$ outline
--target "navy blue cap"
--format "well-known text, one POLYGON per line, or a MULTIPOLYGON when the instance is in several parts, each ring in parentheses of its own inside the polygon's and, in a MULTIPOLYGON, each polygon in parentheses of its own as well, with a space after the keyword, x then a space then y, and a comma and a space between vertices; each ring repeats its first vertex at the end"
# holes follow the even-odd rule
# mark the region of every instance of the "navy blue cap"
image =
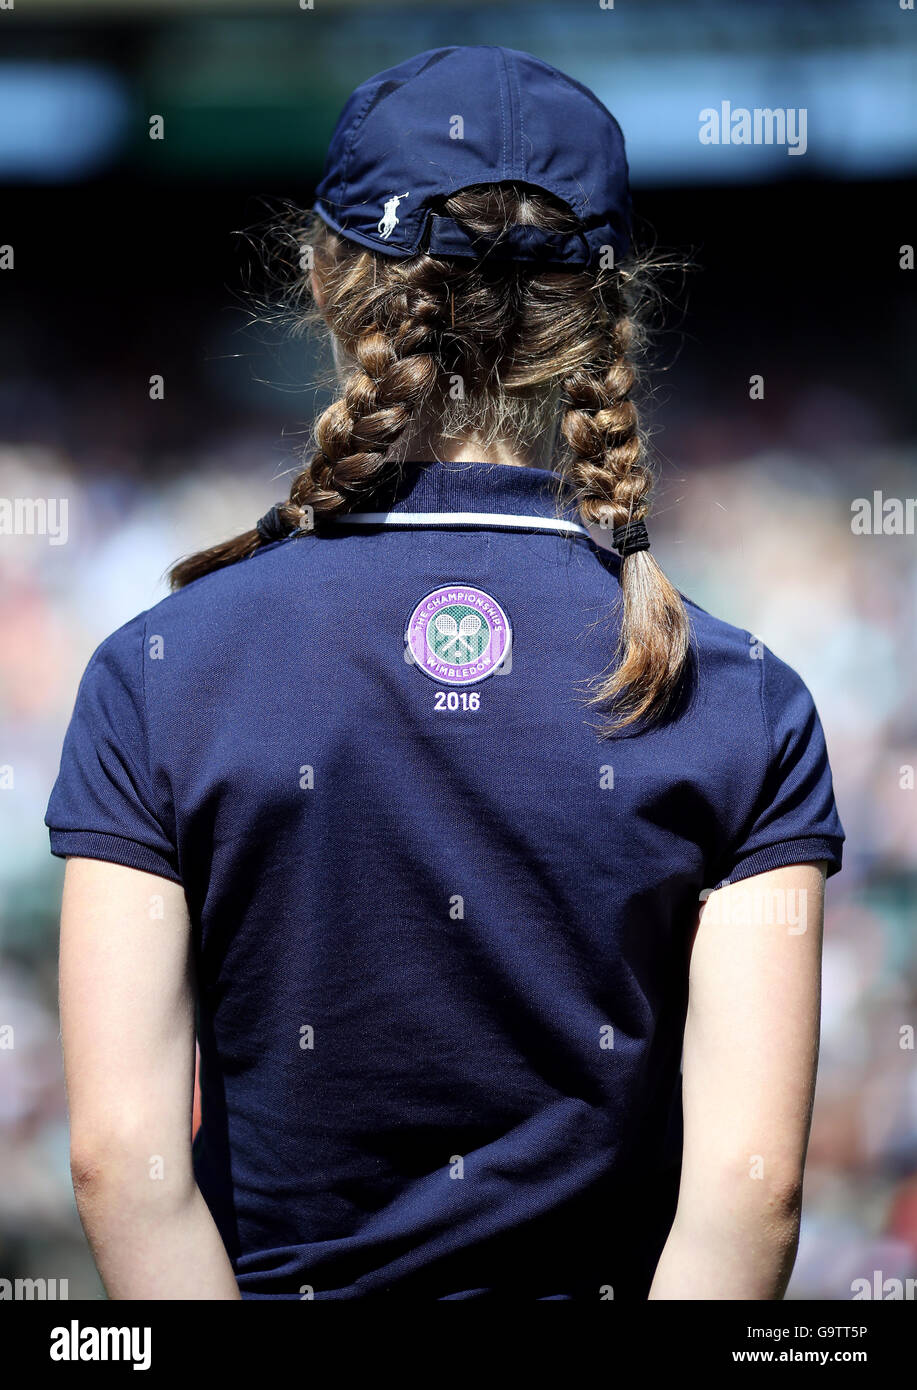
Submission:
POLYGON ((382 72, 359 85, 345 104, 331 141, 313 208, 329 226, 346 238, 382 254, 405 258, 424 250, 436 255, 479 257, 487 251, 511 260, 594 267, 604 248, 613 247, 615 261, 629 249, 631 200, 623 134, 616 120, 589 89, 538 58, 521 51, 495 46, 452 46, 426 51, 382 72), (581 231, 560 235, 525 225, 510 228, 495 247, 430 208, 435 200, 475 184, 521 182, 545 191, 567 203, 581 223, 581 231))

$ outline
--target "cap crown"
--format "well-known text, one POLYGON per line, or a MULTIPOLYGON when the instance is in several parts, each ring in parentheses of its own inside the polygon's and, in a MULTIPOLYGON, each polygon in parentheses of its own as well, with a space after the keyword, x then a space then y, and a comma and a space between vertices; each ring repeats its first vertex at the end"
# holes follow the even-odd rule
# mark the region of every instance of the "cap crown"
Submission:
POLYGON ((571 237, 548 234, 529 226, 517 228, 500 247, 514 259, 554 258, 569 264, 593 262, 607 244, 622 254, 629 244, 630 199, 624 139, 617 121, 587 88, 531 54, 500 47, 454 47, 428 50, 370 78, 351 94, 336 125, 314 205, 326 222, 349 239, 391 256, 409 256, 424 248, 441 254, 480 255, 468 235, 449 218, 430 216, 433 200, 478 183, 524 182, 544 190, 566 202, 583 225, 582 233, 571 237))

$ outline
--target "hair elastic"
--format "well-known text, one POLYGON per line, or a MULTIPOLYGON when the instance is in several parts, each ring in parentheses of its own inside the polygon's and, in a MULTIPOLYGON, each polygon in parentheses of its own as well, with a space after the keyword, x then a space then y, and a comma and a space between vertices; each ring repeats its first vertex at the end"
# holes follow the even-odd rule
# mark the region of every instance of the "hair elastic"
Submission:
POLYGON ((646 525, 642 520, 627 522, 614 528, 612 534, 612 544, 622 559, 630 555, 650 548, 650 541, 646 525))
POLYGON ((255 528, 265 544, 286 538, 291 533, 291 528, 282 510, 288 503, 282 502, 275 505, 263 516, 258 521, 255 528))

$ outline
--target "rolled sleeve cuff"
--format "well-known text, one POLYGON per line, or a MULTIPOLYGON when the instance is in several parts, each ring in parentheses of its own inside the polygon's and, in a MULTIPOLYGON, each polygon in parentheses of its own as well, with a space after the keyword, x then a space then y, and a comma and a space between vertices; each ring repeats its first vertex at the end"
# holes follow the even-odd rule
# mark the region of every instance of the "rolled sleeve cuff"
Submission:
POLYGON ((98 859, 116 863, 162 877, 181 884, 182 880, 176 866, 155 849, 125 837, 97 832, 65 830, 49 830, 51 854, 63 858, 71 856, 98 859))
POLYGON ((809 836, 797 839, 782 841, 755 851, 749 855, 736 861, 731 869, 714 884, 714 888, 719 888, 769 870, 793 864, 827 861, 826 877, 830 877, 841 869, 843 840, 833 837, 823 837, 809 836))

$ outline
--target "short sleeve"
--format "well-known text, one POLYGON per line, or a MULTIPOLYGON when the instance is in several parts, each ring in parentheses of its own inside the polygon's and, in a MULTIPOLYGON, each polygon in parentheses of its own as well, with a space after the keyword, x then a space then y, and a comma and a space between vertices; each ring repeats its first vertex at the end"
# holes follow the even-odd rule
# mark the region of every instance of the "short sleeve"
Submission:
POLYGON ((844 835, 835 800, 832 774, 823 730, 812 695, 796 671, 763 647, 759 684, 765 756, 763 776, 759 777, 751 812, 745 819, 719 869, 717 887, 784 865, 825 860, 829 877, 841 870, 844 835))
POLYGON ((92 655, 80 681, 72 715, 65 735, 59 772, 51 793, 45 817, 52 853, 60 857, 77 856, 107 860, 181 882, 176 848, 166 828, 171 817, 163 810, 153 785, 144 692, 144 613, 105 639, 92 655))

